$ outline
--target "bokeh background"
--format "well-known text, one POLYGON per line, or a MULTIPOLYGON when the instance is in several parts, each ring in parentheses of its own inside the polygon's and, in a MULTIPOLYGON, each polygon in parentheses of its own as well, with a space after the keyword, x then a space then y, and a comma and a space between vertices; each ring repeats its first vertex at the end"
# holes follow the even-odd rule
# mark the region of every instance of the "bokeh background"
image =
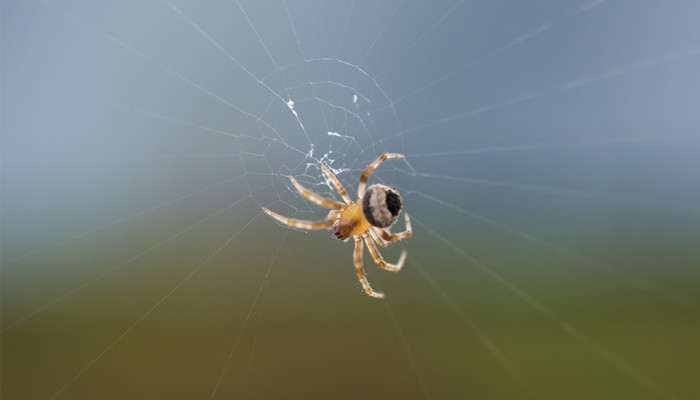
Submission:
POLYGON ((2 77, 1 320, 2 397, 9 399, 335 398, 446 399, 692 399, 700 397, 700 267, 700 5, 695 1, 366 1, 3 1, 1 12, 2 77), (352 195, 364 167, 385 151, 403 153, 407 159, 386 161, 371 178, 400 190, 415 236, 381 251, 391 261, 407 248, 408 262, 400 273, 381 271, 365 253, 369 281, 388 296, 379 302, 362 293, 352 265, 352 245, 335 240, 329 232, 304 232, 280 226, 260 212, 262 206, 295 218, 320 219, 327 213, 298 195, 287 180, 290 175, 320 194, 339 199, 317 169, 320 161, 332 168, 352 195))

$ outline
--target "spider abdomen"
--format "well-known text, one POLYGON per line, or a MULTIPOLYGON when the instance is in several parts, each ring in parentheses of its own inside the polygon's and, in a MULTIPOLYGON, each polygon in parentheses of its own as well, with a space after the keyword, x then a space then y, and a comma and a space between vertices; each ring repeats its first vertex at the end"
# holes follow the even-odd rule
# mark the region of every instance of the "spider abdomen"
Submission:
POLYGON ((385 185, 380 184, 376 184, 369 187, 364 194, 362 201, 362 209, 364 216, 369 223, 375 227, 384 228, 391 226, 396 222, 402 207, 402 200, 397 191, 385 185))

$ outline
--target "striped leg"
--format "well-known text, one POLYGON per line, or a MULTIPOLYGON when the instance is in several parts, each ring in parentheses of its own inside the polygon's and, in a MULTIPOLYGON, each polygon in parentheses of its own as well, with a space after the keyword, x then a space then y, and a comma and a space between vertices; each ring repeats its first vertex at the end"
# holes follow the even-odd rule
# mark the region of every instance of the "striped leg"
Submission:
POLYGON ((363 287, 364 291, 369 295, 376 298, 383 298, 384 294, 374 291, 371 287, 365 276, 363 266, 363 247, 362 238, 359 236, 354 236, 355 246, 353 257, 356 270, 358 278, 363 287))
POLYGON ((321 206, 338 210, 341 210, 345 208, 345 205, 341 203, 326 199, 308 190, 299 184, 294 178, 290 176, 290 179, 295 188, 305 197, 311 201, 321 206))
POLYGON ((360 182, 358 188, 358 199, 361 199, 364 194, 366 185, 370 175, 379 165, 387 159, 394 158, 404 158, 404 156, 400 154, 390 153, 385 153, 376 160, 366 168, 361 177, 360 182))
POLYGON ((405 261, 407 253, 406 250, 403 250, 401 255, 399 261, 395 264, 386 263, 385 261, 379 252, 371 237, 367 234, 363 234, 364 240, 375 262, 382 268, 389 271, 399 271, 402 267, 405 261))
POLYGON ((333 184, 339 193, 341 197, 348 205, 353 203, 346 191, 342 185, 331 171, 321 163, 320 165, 323 172, 327 177, 333 184))
POLYGON ((382 247, 385 247, 389 244, 383 238, 376 233, 374 229, 369 229, 367 232, 369 233, 376 243, 378 245, 382 247))
POLYGON ((341 212, 337 210, 330 211, 326 219, 322 221, 312 221, 292 219, 282 216, 263 207, 264 212, 277 221, 281 223, 292 227, 310 230, 315 230, 331 228, 339 217, 341 212))
POLYGON ((412 230, 410 220, 408 214, 405 214, 406 230, 402 232, 394 234, 390 234, 383 229, 374 227, 371 227, 374 231, 377 234, 384 240, 388 242, 393 241, 399 240, 403 239, 412 235, 412 230))

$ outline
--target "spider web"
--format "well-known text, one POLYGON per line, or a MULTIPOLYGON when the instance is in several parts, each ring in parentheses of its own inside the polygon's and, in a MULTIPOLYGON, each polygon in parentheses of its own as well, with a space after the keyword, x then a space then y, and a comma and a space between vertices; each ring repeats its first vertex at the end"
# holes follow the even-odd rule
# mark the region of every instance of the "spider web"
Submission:
POLYGON ((411 2, 196 2, 165 0, 98 4, 68 1, 3 2, 2 291, 2 396, 12 398, 356 398, 360 396, 396 398, 692 398, 697 392, 697 295, 700 225, 698 74, 700 48, 693 1, 660 4, 619 1, 536 2, 446 1, 423 5, 411 2), (333 239, 329 232, 307 232, 281 227, 260 211, 262 206, 292 218, 321 219, 327 214, 295 191, 288 177, 327 198, 340 198, 318 168, 321 162, 332 170, 354 198, 361 171, 385 151, 405 154, 404 160, 387 160, 369 181, 389 184, 402 194, 415 236, 380 250, 391 263, 407 248, 407 265, 398 275, 382 271, 364 254, 369 282, 388 297, 380 302, 363 295, 352 266, 352 246, 333 239))

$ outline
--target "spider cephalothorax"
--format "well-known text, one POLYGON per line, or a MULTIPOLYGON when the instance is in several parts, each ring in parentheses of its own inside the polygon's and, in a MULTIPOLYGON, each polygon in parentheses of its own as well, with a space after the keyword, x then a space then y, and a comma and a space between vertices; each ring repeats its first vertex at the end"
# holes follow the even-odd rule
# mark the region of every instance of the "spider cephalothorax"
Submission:
POLYGON ((320 166, 323 172, 333 184, 346 204, 326 199, 306 189, 290 176, 291 182, 301 194, 316 204, 333 209, 323 221, 306 221, 286 218, 263 207, 263 211, 279 222, 289 226, 305 229, 332 229, 336 237, 342 240, 347 240, 352 236, 355 242, 354 259, 357 275, 366 293, 371 296, 380 298, 384 295, 373 290, 366 279, 362 264, 363 238, 374 260, 381 268, 392 271, 397 271, 401 269, 406 257, 406 250, 403 251, 399 260, 396 264, 386 263, 375 245, 384 247, 391 241, 396 241, 412 235, 410 220, 407 214, 405 215, 406 231, 396 234, 390 234, 388 228, 396 222, 402 207, 402 199, 397 191, 385 185, 377 184, 371 186, 364 191, 370 175, 384 160, 391 158, 405 158, 401 154, 385 153, 366 168, 361 177, 358 189, 358 202, 353 202, 343 187, 334 175, 322 163, 320 166))

